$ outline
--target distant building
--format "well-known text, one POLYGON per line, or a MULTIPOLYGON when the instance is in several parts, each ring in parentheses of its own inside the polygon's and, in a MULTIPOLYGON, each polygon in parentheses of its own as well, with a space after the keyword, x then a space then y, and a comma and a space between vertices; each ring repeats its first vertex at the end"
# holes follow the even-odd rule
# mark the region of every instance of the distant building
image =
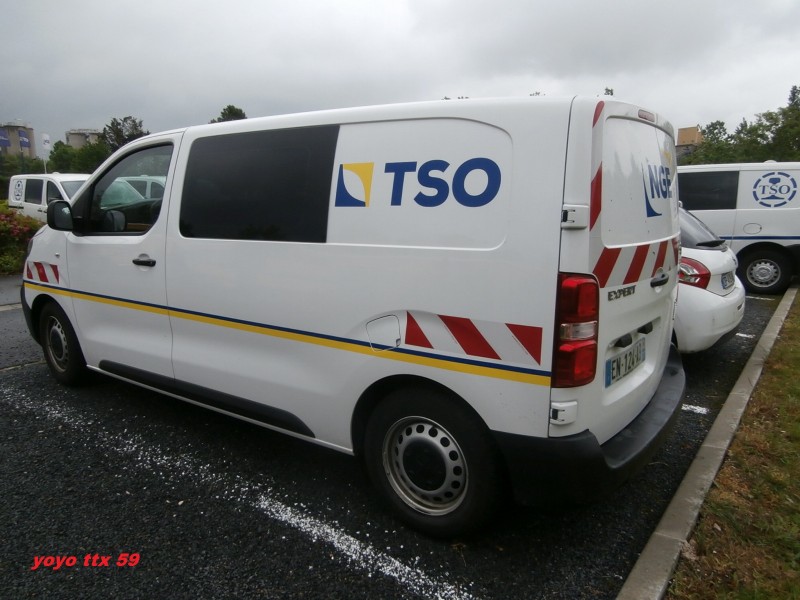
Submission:
POLYGON ((102 131, 94 129, 73 129, 66 132, 65 136, 67 145, 77 149, 79 149, 90 143, 97 143, 102 135, 102 131))
POLYGON ((36 158, 36 152, 34 130, 29 125, 18 122, 0 122, 0 154, 5 155, 22 156, 28 158, 36 158))
POLYGON ((681 128, 679 129, 676 143, 676 149, 678 158, 692 153, 703 140, 703 137, 701 129, 699 125, 693 127, 681 128))

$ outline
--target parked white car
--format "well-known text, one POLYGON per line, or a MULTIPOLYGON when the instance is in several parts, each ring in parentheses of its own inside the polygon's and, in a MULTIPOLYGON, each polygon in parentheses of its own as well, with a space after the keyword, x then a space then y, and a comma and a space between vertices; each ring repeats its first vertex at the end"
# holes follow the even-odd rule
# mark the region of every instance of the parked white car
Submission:
POLYGON ((701 221, 684 209, 680 209, 682 255, 679 270, 679 290, 675 316, 674 334, 678 350, 683 353, 697 352, 707 349, 736 330, 744 314, 745 298, 745 288, 736 274, 738 262, 733 251, 701 221))

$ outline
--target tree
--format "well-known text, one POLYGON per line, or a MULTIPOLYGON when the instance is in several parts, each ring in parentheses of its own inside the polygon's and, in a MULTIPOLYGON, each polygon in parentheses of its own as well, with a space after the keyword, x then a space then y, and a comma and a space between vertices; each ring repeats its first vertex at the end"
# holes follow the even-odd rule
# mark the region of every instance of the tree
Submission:
POLYGON ((722 121, 715 121, 701 129, 705 140, 690 154, 682 157, 681 164, 710 164, 732 162, 762 162, 767 160, 786 161, 800 161, 800 88, 793 86, 790 92, 787 106, 775 110, 757 114, 752 122, 743 119, 732 135, 728 133, 722 121))
POLYGON ((112 152, 105 140, 101 139, 95 143, 88 143, 76 151, 72 165, 72 172, 91 173, 111 155, 112 152))
POLYGON ((219 117, 210 121, 210 123, 215 123, 246 119, 247 117, 243 110, 233 105, 227 105, 221 112, 219 117))
POLYGON ((48 162, 48 168, 50 171, 69 172, 73 171, 73 163, 75 159, 76 150, 72 147, 59 140, 54 143, 48 162))
POLYGON ((122 119, 112 118, 111 122, 103 128, 102 137, 108 147, 112 152, 131 141, 149 134, 150 132, 143 129, 141 120, 138 120, 131 116, 127 116, 122 119))

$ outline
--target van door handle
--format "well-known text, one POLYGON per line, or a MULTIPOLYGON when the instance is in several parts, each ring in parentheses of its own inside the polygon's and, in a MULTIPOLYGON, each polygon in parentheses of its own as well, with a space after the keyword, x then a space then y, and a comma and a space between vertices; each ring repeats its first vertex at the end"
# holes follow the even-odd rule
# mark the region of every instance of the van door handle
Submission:
POLYGON ((652 288, 660 287, 668 283, 669 279, 669 274, 665 272, 662 272, 651 279, 650 284, 652 288))
POLYGON ((141 266, 152 267, 156 265, 156 261, 148 256, 146 255, 140 255, 140 256, 132 260, 134 265, 141 266))

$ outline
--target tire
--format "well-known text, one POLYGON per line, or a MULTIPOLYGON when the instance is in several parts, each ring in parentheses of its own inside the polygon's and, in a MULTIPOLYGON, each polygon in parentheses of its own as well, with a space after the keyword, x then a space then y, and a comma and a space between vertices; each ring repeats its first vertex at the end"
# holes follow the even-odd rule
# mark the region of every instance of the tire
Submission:
POLYGON ((383 498, 399 519, 418 531, 433 537, 448 538, 469 534, 479 529, 494 515, 497 505, 505 490, 505 479, 502 474, 498 453, 488 430, 482 421, 447 394, 426 388, 413 388, 393 391, 377 406, 368 420, 364 443, 364 457, 369 476, 383 498))
POLYGON ((772 250, 762 250, 743 255, 739 265, 738 274, 746 289, 751 293, 778 294, 785 292, 790 283, 792 275, 792 264, 790 259, 781 252, 772 250))
POLYGON ((54 378, 64 385, 77 385, 83 382, 87 373, 85 360, 76 335, 64 311, 53 301, 43 307, 39 320, 39 337, 43 350, 45 360, 54 378))

